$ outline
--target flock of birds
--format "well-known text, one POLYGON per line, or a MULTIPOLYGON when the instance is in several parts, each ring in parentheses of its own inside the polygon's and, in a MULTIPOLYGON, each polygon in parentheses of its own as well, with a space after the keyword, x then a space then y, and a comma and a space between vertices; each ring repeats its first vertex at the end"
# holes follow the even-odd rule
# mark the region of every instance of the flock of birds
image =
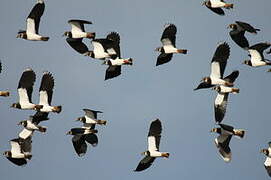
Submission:
MULTIPOLYGON (((19 166, 24 165, 32 158, 32 136, 35 131, 46 132, 47 127, 39 125, 42 121, 49 120, 48 115, 50 112, 61 113, 62 106, 51 106, 54 84, 54 76, 49 72, 44 72, 39 91, 39 104, 32 103, 32 96, 33 88, 36 78, 35 72, 31 69, 26 69, 22 74, 17 89, 19 97, 18 103, 14 103, 11 107, 24 110, 35 110, 36 113, 18 124, 23 126, 23 130, 19 133, 18 138, 10 140, 11 150, 3 153, 7 159, 19 166)), ((201 82, 195 90, 206 88, 211 88, 218 93, 214 103, 215 120, 219 127, 214 128, 210 131, 220 134, 215 140, 216 146, 221 156, 225 162, 231 161, 231 150, 229 146, 232 136, 243 138, 245 134, 244 129, 236 129, 230 125, 222 124, 226 112, 228 97, 230 93, 235 94, 239 93, 239 88, 234 88, 234 83, 239 75, 239 71, 234 71, 224 78, 224 73, 230 54, 230 46, 225 42, 218 45, 211 61, 211 72, 209 76, 203 78, 201 82)), ((67 42, 77 53, 96 59, 102 60, 104 65, 108 65, 105 76, 105 80, 111 79, 120 75, 122 65, 133 65, 133 58, 121 58, 120 47, 120 35, 116 32, 111 32, 104 38, 96 39, 96 32, 86 32, 84 26, 93 22, 82 20, 73 19, 68 21, 71 26, 71 31, 67 31, 62 35, 66 37, 67 42), (90 50, 82 39, 90 39, 94 50, 90 50)), ((271 65, 271 61, 264 58, 264 51, 270 48, 271 44, 267 42, 260 43, 250 46, 245 34, 247 32, 255 34, 260 30, 255 28, 249 24, 241 21, 237 21, 227 27, 231 29, 229 33, 233 41, 244 50, 248 51, 251 60, 246 60, 242 63, 254 67, 271 65)), ((103 112, 89 109, 83 109, 85 115, 76 119, 84 124, 78 128, 72 128, 67 134, 73 136, 72 141, 75 151, 79 156, 83 156, 87 151, 87 143, 95 147, 98 143, 96 125, 106 125, 107 121, 98 119, 98 114, 103 112)), ((169 152, 159 152, 159 147, 162 129, 161 120, 157 119, 151 122, 148 137, 148 146, 147 150, 141 154, 146 156, 140 161, 135 171, 141 171, 149 168, 157 157, 169 158, 169 152)), ((176 39, 177 27, 173 24, 166 24, 161 39, 162 47, 155 48, 160 54, 157 59, 156 66, 168 63, 173 58, 173 54, 186 54, 188 50, 176 48, 176 39)), ((17 37, 32 41, 48 41, 49 37, 39 35, 39 26, 41 18, 45 9, 45 5, 43 0, 38 0, 27 18, 26 30, 19 30, 17 37)), ((223 8, 228 9, 233 8, 233 4, 229 4, 221 0, 207 0, 202 4, 220 16, 225 14, 223 8)), ((271 175, 271 141, 268 149, 261 150, 267 157, 264 164, 270 177, 271 175)), ((0 96, 9 96, 9 92, 5 91, 0 91, 0 96)), ((0 62, 0 70, 2 70, 2 66, 0 62)), ((271 53, 270 49, 267 53, 271 53)))

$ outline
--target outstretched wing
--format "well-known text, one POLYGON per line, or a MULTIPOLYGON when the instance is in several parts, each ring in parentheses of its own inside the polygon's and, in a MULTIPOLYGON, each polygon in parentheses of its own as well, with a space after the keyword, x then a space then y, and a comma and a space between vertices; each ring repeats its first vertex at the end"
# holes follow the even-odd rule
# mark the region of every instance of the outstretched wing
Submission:
POLYGON ((18 89, 19 99, 20 104, 28 102, 32 102, 31 98, 32 96, 34 81, 35 83, 36 77, 35 72, 31 69, 26 69, 23 73, 19 81, 18 89))
POLYGON ((223 78, 224 72, 226 67, 227 61, 229 57, 230 53, 230 49, 229 45, 225 42, 221 44, 217 47, 217 48, 212 59, 211 64, 211 77, 219 78, 223 78))
POLYGON ((74 50, 81 54, 84 54, 88 52, 89 50, 85 43, 82 42, 82 38, 67 38, 66 41, 74 50))
POLYGON ((92 22, 83 20, 71 19, 73 20, 69 20, 68 22, 71 26, 72 28, 71 32, 72 30, 72 33, 77 32, 85 32, 84 24, 92 24, 92 22))
POLYGON ((137 167, 134 171, 142 171, 150 167, 154 161, 155 159, 154 157, 146 156, 139 162, 139 163, 137 167))
POLYGON ((52 98, 54 85, 54 79, 51 73, 49 72, 44 72, 41 82, 40 88, 39 91, 40 96, 40 100, 39 104, 42 105, 51 105, 52 98))
POLYGON ((84 139, 84 136, 82 135, 75 135, 74 137, 73 135, 72 142, 75 150, 78 155, 78 156, 82 157, 81 156, 85 155, 85 154, 87 150, 87 145, 84 139))
POLYGON ((157 66, 167 63, 172 59, 173 55, 172 53, 162 53, 158 56, 157 60, 156 65, 157 66))
POLYGON ((245 36, 244 37, 245 31, 241 31, 233 30, 231 31, 229 32, 231 33, 229 33, 233 41, 242 48, 248 49, 247 48, 249 47, 249 43, 245 36))
POLYGON ((177 27, 173 24, 167 24, 166 26, 165 24, 165 29, 164 29, 161 39, 161 43, 162 41, 163 46, 169 45, 173 45, 175 48, 176 44, 176 39, 177 27))
POLYGON ((83 109, 83 111, 84 111, 86 116, 93 119, 97 119, 97 114, 99 113, 103 113, 100 111, 96 111, 88 109, 83 109))
POLYGON ((111 79, 120 75, 121 73, 121 66, 109 66, 106 70, 105 76, 105 80, 111 79))
POLYGON ((43 0, 38 0, 34 7, 32 9, 30 13, 27 18, 27 30, 29 30, 33 33, 38 34, 39 29, 40 19, 43 14, 45 9, 45 5, 43 0))
POLYGON ((151 151, 155 151, 159 150, 160 139, 161 137, 162 128, 161 121, 158 119, 157 119, 151 123, 148 135, 148 150, 151 151))
POLYGON ((222 94, 218 93, 216 98, 215 101, 214 105, 215 119, 216 122, 221 123, 224 118, 226 111, 228 99, 228 95, 229 95, 228 93, 222 94))
POLYGON ((238 21, 236 21, 236 24, 240 26, 240 27, 246 31, 251 33, 255 33, 256 34, 258 30, 259 32, 259 29, 256 29, 249 24, 244 22, 238 21))

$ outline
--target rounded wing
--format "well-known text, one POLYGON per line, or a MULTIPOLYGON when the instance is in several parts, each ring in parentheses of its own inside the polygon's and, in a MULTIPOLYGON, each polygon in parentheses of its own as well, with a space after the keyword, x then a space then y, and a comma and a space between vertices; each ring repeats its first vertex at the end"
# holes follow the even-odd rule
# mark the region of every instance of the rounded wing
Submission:
POLYGON ((54 79, 51 73, 49 72, 44 72, 41 82, 40 88, 39 91, 40 96, 40 100, 39 104, 42 105, 51 105, 52 98, 54 85, 54 79))
POLYGON ((32 101, 31 99, 33 90, 33 86, 36 79, 36 77, 35 72, 31 69, 26 69, 23 73, 19 81, 18 90, 20 104, 22 101, 23 103, 27 102, 31 102, 32 101))
POLYGON ((217 47, 217 48, 212 59, 211 64, 211 75, 209 76, 217 78, 221 78, 223 77, 227 62, 228 59, 230 54, 230 49, 229 45, 225 42, 221 44, 217 47))

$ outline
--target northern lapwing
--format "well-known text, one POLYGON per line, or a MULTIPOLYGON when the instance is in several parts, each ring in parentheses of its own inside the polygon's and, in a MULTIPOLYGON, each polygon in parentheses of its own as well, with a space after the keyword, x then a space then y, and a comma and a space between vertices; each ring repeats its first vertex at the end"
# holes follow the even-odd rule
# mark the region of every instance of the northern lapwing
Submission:
POLYGON ((242 63, 252 67, 258 67, 262 66, 271 65, 271 61, 264 58, 263 52, 271 46, 271 44, 267 42, 263 42, 265 43, 259 43, 252 46, 248 48, 249 56, 250 56, 250 60, 246 60, 242 63))
POLYGON ((101 111, 97 111, 89 109, 83 109, 84 113, 85 111, 85 116, 77 118, 77 121, 79 121, 85 124, 93 124, 106 125, 107 121, 105 120, 103 120, 97 119, 97 115, 98 113, 102 113, 101 111))
POLYGON ((198 87, 193 90, 195 90, 212 87, 216 85, 222 85, 231 87, 234 85, 233 83, 228 81, 225 79, 223 79, 224 72, 227 64, 227 61, 230 55, 230 49, 229 45, 225 42, 218 45, 211 62, 211 73, 209 77, 204 77, 201 82, 201 83, 198 87))
POLYGON ((31 143, 32 143, 31 137, 29 138, 24 140, 19 138, 10 140, 11 148, 11 150, 9 151, 5 151, 3 155, 10 161, 15 164, 19 166, 23 166, 23 165, 27 164, 27 160, 29 160, 32 158, 31 151, 32 147, 31 143))
MULTIPOLYGON (((234 94, 239 93, 239 88, 228 87, 221 85, 219 86, 215 86, 213 89, 217 91, 218 93, 214 103, 215 121, 217 123, 221 123, 225 115, 228 102, 228 99, 229 93, 233 93, 234 94)), ((224 78, 226 80, 229 82, 234 83, 234 82, 239 75, 239 71, 233 71, 230 75, 224 78)))
POLYGON ((222 16, 226 14, 225 13, 223 9, 221 8, 231 9, 233 8, 233 4, 227 3, 223 1, 225 0, 207 0, 205 1, 204 1, 202 5, 204 5, 212 11, 217 14, 222 16))
POLYGON ((121 66, 124 65, 132 65, 133 63, 133 59, 131 58, 125 59, 121 58, 120 47, 120 37, 118 33, 116 32, 112 32, 107 35, 107 39, 109 39, 115 43, 112 44, 113 46, 114 51, 115 49, 116 55, 115 57, 108 58, 110 59, 105 60, 103 64, 108 65, 108 68, 106 69, 105 80, 111 79, 120 75, 121 73, 121 66))
POLYGON ((33 70, 29 68, 24 71, 19 81, 18 89, 19 101, 18 103, 13 103, 11 107, 19 109, 28 110, 35 110, 39 111, 42 107, 43 109, 43 105, 39 105, 35 104, 32 103, 32 98, 33 86, 36 79, 36 75, 34 71, 33 70))
POLYGON ((264 163, 265 168, 269 176, 271 177, 271 142, 268 143, 269 145, 268 149, 262 149, 260 152, 266 155, 266 159, 264 163))
POLYGON ((48 41, 50 37, 46 37, 39 35, 39 27, 41 16, 43 15, 45 8, 45 4, 43 0, 38 0, 37 2, 31 11, 26 21, 26 31, 24 30, 20 30, 17 35, 17 38, 20 38, 33 41, 48 41))
POLYGON ((18 125, 21 125, 25 128, 19 133, 19 137, 23 139, 27 139, 28 137, 32 136, 34 131, 38 131, 44 133, 45 133, 47 128, 43 126, 41 126, 36 123, 35 122, 35 118, 33 121, 33 116, 31 116, 30 115, 29 120, 24 120, 19 122, 18 125))
POLYGON ((161 52, 157 59, 156 66, 161 65, 167 63, 172 59, 173 55, 174 54, 179 53, 183 54, 187 54, 187 50, 185 49, 177 49, 176 46, 176 39, 177 27, 173 24, 166 24, 164 28, 164 30, 162 36, 160 40, 163 46, 161 47, 156 48, 155 51, 161 52))
POLYGON ((86 141, 94 147, 97 146, 98 142, 98 138, 96 134, 99 131, 95 130, 95 124, 86 124, 81 128, 72 128, 68 133, 67 131, 67 135, 73 135, 72 141, 73 145, 74 148, 78 156, 84 156, 87 150, 87 146, 86 141))
POLYGON ((238 21, 237 21, 234 23, 229 25, 228 28, 229 28, 233 29, 229 32, 230 36, 234 42, 242 48, 247 49, 249 48, 249 43, 247 39, 244 35, 245 35, 245 32, 254 33, 252 34, 257 34, 257 31, 260 31, 260 29, 257 29, 253 27, 249 24, 244 22, 238 21))
POLYGON ((232 158, 231 159, 232 155, 231 150, 229 146, 230 141, 232 137, 232 136, 236 136, 242 138, 244 137, 245 133, 246 132, 242 129, 235 129, 231 126, 224 124, 219 124, 220 128, 214 128, 210 131, 213 132, 218 133, 219 135, 215 140, 215 144, 218 149, 221 156, 225 162, 230 162, 232 158))
POLYGON ((159 151, 159 147, 162 129, 162 125, 160 120, 158 119, 157 119, 151 123, 148 135, 148 150, 140 154, 145 155, 145 156, 139 163, 137 167, 134 171, 142 171, 150 167, 154 161, 157 157, 163 157, 167 158, 169 157, 169 153, 167 152, 161 152, 159 151))
POLYGON ((44 72, 41 82, 40 89, 39 88, 40 100, 39 105, 40 105, 44 106, 39 110, 42 112, 51 112, 60 113, 62 109, 62 106, 51 106, 52 96, 53 96, 54 80, 53 75, 49 72, 44 72))
POLYGON ((62 35, 67 37, 69 38, 80 39, 85 38, 94 39, 95 37, 95 32, 86 32, 85 29, 84 25, 87 24, 92 24, 92 22, 83 20, 73 19, 71 20, 68 21, 68 22, 71 26, 71 31, 67 31, 62 35))

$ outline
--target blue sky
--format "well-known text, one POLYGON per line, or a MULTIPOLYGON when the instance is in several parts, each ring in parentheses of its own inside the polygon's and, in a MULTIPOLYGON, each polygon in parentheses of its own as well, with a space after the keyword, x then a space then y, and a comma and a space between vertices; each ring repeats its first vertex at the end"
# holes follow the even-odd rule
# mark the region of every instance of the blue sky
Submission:
POLYGON ((229 37, 227 25, 237 20, 247 22, 261 30, 258 35, 246 34, 251 45, 264 41, 270 41, 271 24, 269 22, 271 2, 267 0, 228 1, 235 4, 234 10, 225 10, 226 16, 220 17, 201 5, 203 1, 163 0, 134 1, 126 0, 111 0, 45 1, 46 7, 40 26, 40 34, 51 37, 48 42, 31 42, 16 38, 17 30, 25 28, 25 19, 35 3, 35 0, 15 1, 4 0, 0 7, 0 35, 1 41, 0 58, 4 67, 0 77, 1 89, 11 91, 11 97, 0 99, 1 107, 0 148, 2 152, 10 148, 9 140, 16 137, 21 128, 15 124, 35 113, 31 111, 23 111, 9 108, 18 99, 16 90, 20 76, 26 68, 31 67, 37 74, 32 101, 38 103, 38 91, 43 71, 49 71, 53 73, 55 80, 53 104, 63 106, 62 114, 50 114, 50 121, 42 123, 49 128, 46 134, 35 133, 33 139, 33 158, 24 168, 18 167, 9 162, 3 155, 0 159, 0 174, 5 179, 14 180, 19 178, 31 180, 64 179, 116 179, 123 180, 154 179, 158 180, 167 178, 190 179, 230 179, 269 179, 263 165, 265 158, 259 151, 266 146, 270 139, 269 129, 271 125, 270 116, 270 73, 266 73, 267 67, 251 68, 240 63, 247 58, 248 53, 237 46, 229 37), (214 143, 215 134, 208 133, 215 126, 213 104, 216 93, 210 90, 193 91, 202 77, 210 74, 210 62, 218 42, 227 41, 231 48, 231 55, 224 75, 230 74, 233 70, 240 70, 240 75, 235 84, 240 88, 240 94, 230 96, 226 116, 223 122, 247 130, 244 140, 232 138, 231 145, 233 156, 232 162, 227 164, 220 158, 214 143), (121 37, 121 51, 123 57, 132 57, 135 65, 122 68, 122 75, 115 79, 104 81, 104 75, 106 66, 102 66, 100 61, 85 57, 72 50, 61 35, 70 28, 67 22, 70 19, 80 19, 89 20, 94 23, 85 28, 89 31, 95 31, 97 37, 103 37, 111 31, 118 31, 121 37), (103 111, 101 118, 108 120, 107 127, 99 127, 99 145, 95 148, 90 147, 85 157, 79 157, 75 154, 70 137, 64 134, 71 128, 81 126, 75 119, 83 114, 82 108, 89 108, 103 111), (150 122, 157 118, 162 121, 163 129, 160 150, 172 153, 169 159, 157 159, 151 168, 141 173, 133 172, 141 158, 140 153, 147 149, 147 134, 150 122), (155 68, 156 59, 158 54, 153 50, 161 45, 160 39, 165 23, 174 23, 178 28, 176 44, 181 48, 188 49, 188 55, 175 55, 170 63, 155 68))

